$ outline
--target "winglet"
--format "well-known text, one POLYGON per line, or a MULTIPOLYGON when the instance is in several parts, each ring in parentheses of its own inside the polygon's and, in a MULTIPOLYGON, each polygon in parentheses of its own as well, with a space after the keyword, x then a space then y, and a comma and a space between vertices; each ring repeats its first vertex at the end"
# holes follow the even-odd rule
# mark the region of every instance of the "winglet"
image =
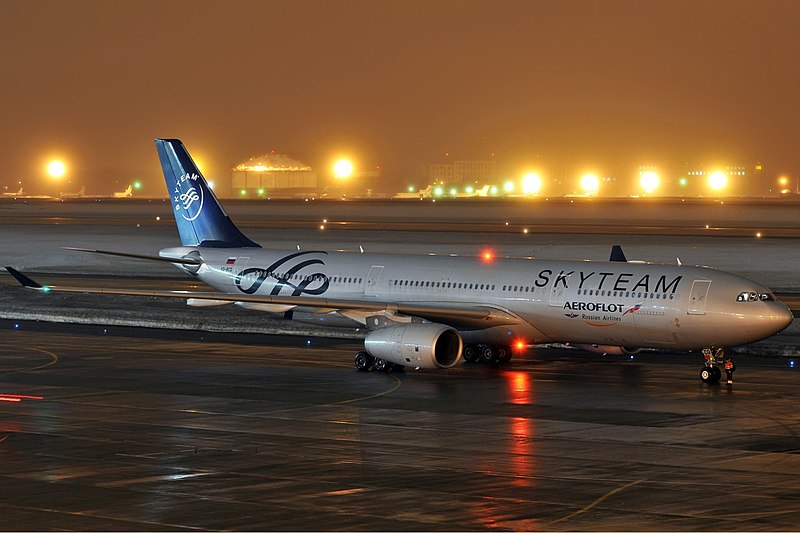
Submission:
POLYGON ((42 289, 43 286, 11 267, 7 266, 6 269, 13 277, 25 287, 30 288, 38 289, 42 289))
POLYGON ((627 259, 620 245, 613 245, 609 261, 614 262, 627 262, 627 259))

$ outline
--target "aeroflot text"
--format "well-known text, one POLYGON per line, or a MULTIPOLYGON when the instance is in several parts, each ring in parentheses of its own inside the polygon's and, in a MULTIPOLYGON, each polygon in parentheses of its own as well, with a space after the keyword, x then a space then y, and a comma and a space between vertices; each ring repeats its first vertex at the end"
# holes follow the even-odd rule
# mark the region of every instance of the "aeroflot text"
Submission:
POLYGON ((593 312, 594 311, 608 313, 613 313, 622 312, 625 310, 625 306, 621 304, 613 304, 589 302, 565 302, 564 309, 593 312))

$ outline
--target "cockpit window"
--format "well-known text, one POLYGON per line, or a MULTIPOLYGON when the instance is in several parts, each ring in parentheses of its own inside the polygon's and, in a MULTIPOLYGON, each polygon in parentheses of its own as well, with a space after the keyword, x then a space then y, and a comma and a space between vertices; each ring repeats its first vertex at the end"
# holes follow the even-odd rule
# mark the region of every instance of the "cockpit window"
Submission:
POLYGON ((774 297, 768 293, 758 293, 750 291, 751 292, 744 292, 740 293, 737 297, 737 302, 742 302, 765 301, 774 301, 774 297))

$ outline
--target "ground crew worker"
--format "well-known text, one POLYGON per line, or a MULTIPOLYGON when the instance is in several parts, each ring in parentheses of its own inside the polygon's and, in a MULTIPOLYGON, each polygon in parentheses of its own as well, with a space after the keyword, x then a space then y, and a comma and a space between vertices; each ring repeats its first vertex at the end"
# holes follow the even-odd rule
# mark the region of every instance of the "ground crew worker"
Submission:
POLYGON ((725 361, 724 367, 727 377, 727 384, 733 384, 733 374, 736 369, 736 366, 730 358, 727 358, 725 361))

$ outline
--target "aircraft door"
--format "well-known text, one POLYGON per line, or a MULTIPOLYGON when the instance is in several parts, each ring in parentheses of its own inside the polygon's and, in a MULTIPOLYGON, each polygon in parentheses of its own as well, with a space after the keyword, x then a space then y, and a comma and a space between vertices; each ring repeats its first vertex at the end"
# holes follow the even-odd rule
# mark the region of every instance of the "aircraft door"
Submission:
POLYGON ((567 287, 569 283, 569 280, 572 274, 570 273, 561 278, 560 276, 555 278, 554 279, 553 285, 550 290, 550 301, 549 305, 552 307, 559 307, 563 308, 567 298, 567 287))
POLYGON ((369 271, 365 281, 364 294, 366 296, 377 296, 377 288, 384 266, 372 266, 369 271))
POLYGON ((692 285, 688 310, 688 314, 699 315, 704 315, 706 312, 706 302, 711 282, 710 280, 695 280, 692 285))

